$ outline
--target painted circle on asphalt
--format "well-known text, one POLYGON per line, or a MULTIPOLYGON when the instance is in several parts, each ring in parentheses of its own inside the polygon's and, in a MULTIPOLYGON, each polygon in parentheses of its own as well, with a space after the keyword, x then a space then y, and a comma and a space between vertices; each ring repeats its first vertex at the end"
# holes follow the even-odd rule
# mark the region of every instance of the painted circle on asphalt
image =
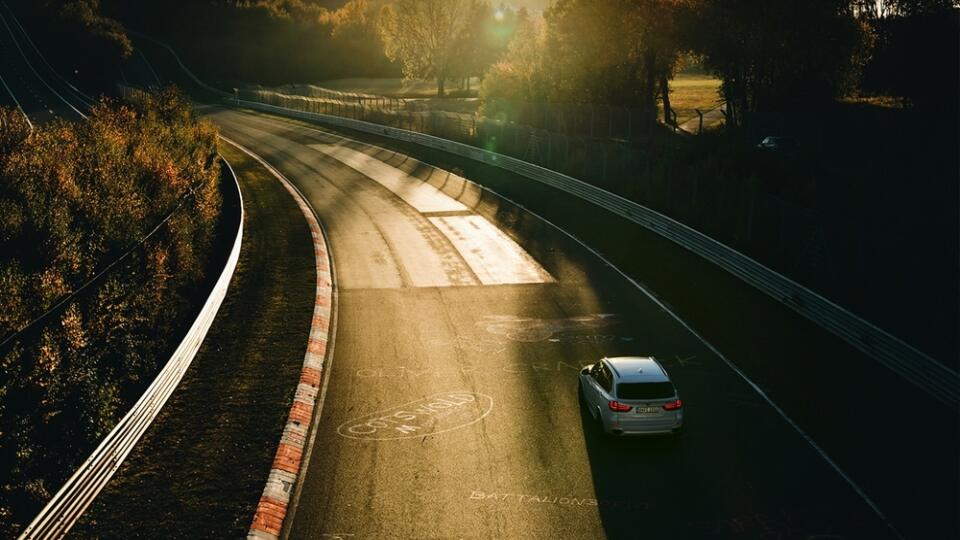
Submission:
POLYGON ((479 422, 492 411, 493 399, 485 394, 467 391, 453 391, 434 394, 420 399, 368 414, 362 417, 342 423, 337 430, 338 434, 347 438, 366 440, 392 440, 423 437, 452 431, 479 422))

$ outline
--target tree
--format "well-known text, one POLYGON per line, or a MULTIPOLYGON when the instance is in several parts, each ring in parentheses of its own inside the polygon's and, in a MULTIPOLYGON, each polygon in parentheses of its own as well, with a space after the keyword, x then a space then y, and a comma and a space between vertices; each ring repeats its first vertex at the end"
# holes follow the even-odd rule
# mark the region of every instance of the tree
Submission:
POLYGON ((853 14, 866 19, 882 19, 894 16, 909 16, 935 13, 944 14, 953 8, 960 7, 960 3, 956 0, 849 0, 850 8, 853 14))
POLYGON ((435 78, 437 82, 437 95, 442 97, 445 92, 445 81, 453 72, 458 39, 467 24, 470 7, 468 0, 399 0, 394 4, 385 5, 381 14, 380 29, 384 41, 386 57, 401 63, 403 75, 408 78, 435 78))
POLYGON ((850 0, 825 0, 814 2, 798 0, 696 0, 690 3, 688 38, 696 52, 703 55, 705 65, 719 75, 723 82, 721 89, 727 104, 728 126, 742 125, 750 114, 791 109, 816 109, 833 99, 847 88, 851 75, 866 52, 864 29, 850 13, 850 0))
POLYGON ((500 100, 510 100, 522 102, 547 102, 548 90, 553 85, 544 78, 551 72, 546 68, 544 55, 546 48, 544 43, 545 35, 542 20, 533 19, 524 8, 517 13, 515 34, 503 58, 492 66, 483 81, 481 89, 482 109, 484 115, 492 117, 508 112, 500 110, 495 101, 500 100))
POLYGON ((677 41, 676 0, 559 0, 544 13, 545 28, 540 36, 530 37, 529 21, 519 24, 515 39, 504 60, 493 68, 494 81, 484 85, 484 99, 531 100, 584 104, 602 104, 633 108, 639 111, 637 118, 651 127, 657 120, 657 95, 664 97, 665 117, 670 118, 668 84, 683 49, 677 41))
POLYGON ((454 71, 456 75, 466 79, 468 91, 470 78, 476 76, 482 80, 488 71, 506 52, 517 30, 518 12, 501 5, 495 9, 485 0, 471 0, 466 23, 457 40, 455 56, 457 60, 454 71))

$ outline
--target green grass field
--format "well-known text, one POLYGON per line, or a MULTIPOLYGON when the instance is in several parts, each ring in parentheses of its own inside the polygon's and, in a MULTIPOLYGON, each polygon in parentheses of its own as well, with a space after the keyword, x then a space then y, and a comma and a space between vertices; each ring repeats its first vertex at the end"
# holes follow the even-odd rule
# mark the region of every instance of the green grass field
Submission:
POLYGON ((721 81, 709 75, 695 74, 686 74, 680 73, 670 82, 670 95, 671 107, 676 111, 678 124, 697 117, 695 108, 704 113, 717 107, 721 104, 721 98, 719 92, 721 81))

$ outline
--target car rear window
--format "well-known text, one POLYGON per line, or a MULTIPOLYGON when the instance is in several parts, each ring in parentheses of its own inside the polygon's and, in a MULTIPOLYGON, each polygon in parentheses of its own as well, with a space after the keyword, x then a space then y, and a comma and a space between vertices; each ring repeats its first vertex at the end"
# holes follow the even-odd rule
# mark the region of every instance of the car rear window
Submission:
POLYGON ((617 397, 621 399, 665 399, 675 396, 675 390, 671 382, 650 382, 648 383, 622 383, 617 385, 617 397))

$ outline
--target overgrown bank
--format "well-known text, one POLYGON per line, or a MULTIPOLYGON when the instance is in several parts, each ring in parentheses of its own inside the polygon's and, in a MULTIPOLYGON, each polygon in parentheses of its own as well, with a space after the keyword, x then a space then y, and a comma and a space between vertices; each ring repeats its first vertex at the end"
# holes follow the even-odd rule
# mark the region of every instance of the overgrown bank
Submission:
POLYGON ((88 121, 75 124, 60 122, 30 131, 16 111, 0 112, 0 339, 6 341, 0 348, 0 536, 13 537, 140 395, 167 356, 205 298, 209 265, 214 261, 222 202, 216 128, 197 120, 183 96, 168 89, 155 95, 139 94, 122 104, 105 100, 94 107, 88 121))
POLYGON ((221 149, 236 173, 243 194, 245 223, 239 260, 229 290, 196 358, 167 404, 115 476, 72 531, 74 538, 136 538, 151 530, 150 536, 168 539, 241 538, 246 535, 265 484, 292 403, 308 341, 316 293, 316 269, 310 231, 297 204, 281 184, 259 163, 226 143, 221 149))

